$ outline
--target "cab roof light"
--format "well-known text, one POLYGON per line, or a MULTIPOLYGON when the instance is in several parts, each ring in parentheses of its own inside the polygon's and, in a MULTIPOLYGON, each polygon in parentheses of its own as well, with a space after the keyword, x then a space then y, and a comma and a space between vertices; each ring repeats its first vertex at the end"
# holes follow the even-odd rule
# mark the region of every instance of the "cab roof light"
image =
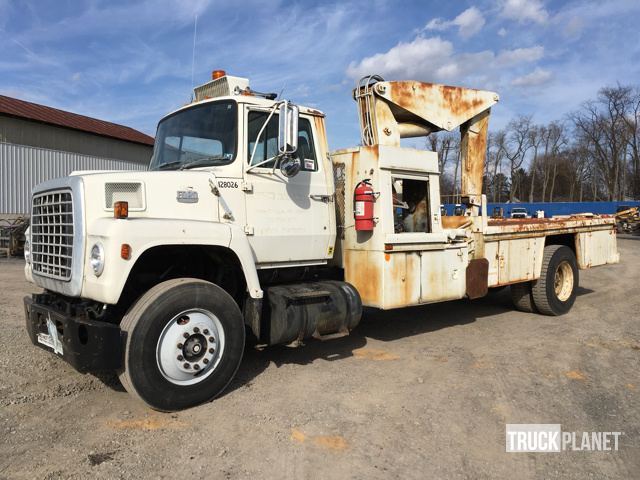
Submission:
POLYGON ((211 76, 212 80, 216 80, 225 76, 226 76, 226 72, 223 70, 213 70, 211 74, 211 76))

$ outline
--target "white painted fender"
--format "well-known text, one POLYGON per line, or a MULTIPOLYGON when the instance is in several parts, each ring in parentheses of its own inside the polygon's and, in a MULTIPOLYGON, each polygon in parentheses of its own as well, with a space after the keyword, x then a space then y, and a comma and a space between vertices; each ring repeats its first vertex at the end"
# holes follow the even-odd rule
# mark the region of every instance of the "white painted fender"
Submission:
POLYGON ((249 294, 254 298, 263 298, 252 252, 247 239, 243 232, 236 226, 216 222, 191 220, 144 218, 132 218, 119 220, 108 218, 99 218, 87 226, 87 239, 84 266, 84 278, 81 296, 109 304, 116 304, 119 299, 127 279, 133 267, 142 254, 151 248, 166 245, 194 245, 217 246, 229 248, 237 255, 244 273, 249 294), (105 254, 105 265, 102 273, 98 278, 94 273, 89 261, 91 247, 98 242, 102 243, 105 254), (127 260, 121 258, 121 246, 125 243, 131 246, 131 258, 127 260))

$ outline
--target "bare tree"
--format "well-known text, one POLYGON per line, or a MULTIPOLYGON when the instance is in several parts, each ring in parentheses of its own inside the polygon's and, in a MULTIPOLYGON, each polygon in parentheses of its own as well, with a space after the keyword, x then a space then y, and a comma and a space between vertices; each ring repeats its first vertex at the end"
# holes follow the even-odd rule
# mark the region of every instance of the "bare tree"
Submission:
POLYGON ((630 101, 632 94, 631 88, 618 85, 617 87, 607 87, 600 90, 596 101, 585 102, 580 110, 572 114, 571 118, 575 126, 577 135, 587 144, 596 164, 607 191, 607 196, 610 201, 616 199, 621 200, 624 193, 624 179, 623 172, 625 168, 627 149, 630 142, 629 127, 630 101))
POLYGON ((487 194, 491 193, 491 198, 494 203, 500 201, 500 193, 503 187, 502 181, 503 177, 501 170, 502 163, 505 157, 506 147, 506 131, 500 130, 489 134, 487 145, 487 171, 492 170, 488 176, 487 194))
POLYGON ((520 169, 525 159, 527 152, 531 147, 530 138, 530 132, 532 128, 532 120, 531 116, 519 116, 509 122, 507 126, 507 139, 505 147, 505 156, 509 162, 510 169, 511 185, 509 201, 514 202, 520 186, 518 181, 513 181, 521 176, 516 176, 516 172, 520 169))
POLYGON ((528 142, 533 150, 533 155, 529 169, 530 177, 529 200, 530 203, 534 201, 535 181, 536 168, 538 159, 538 152, 544 136, 546 128, 544 126, 532 125, 529 134, 528 142))

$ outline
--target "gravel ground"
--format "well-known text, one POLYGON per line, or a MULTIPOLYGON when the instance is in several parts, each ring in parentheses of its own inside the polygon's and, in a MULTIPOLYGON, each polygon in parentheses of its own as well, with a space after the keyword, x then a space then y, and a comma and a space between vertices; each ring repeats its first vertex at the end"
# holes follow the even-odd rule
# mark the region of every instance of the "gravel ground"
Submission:
POLYGON ((348 337, 323 343, 314 341, 299 349, 283 347, 247 351, 237 377, 225 395, 211 403, 176 414, 158 414, 129 397, 114 376, 81 375, 54 356, 30 344, 23 326, 22 297, 36 289, 24 281, 21 261, 0 259, 0 438, 0 479, 105 478, 404 478, 637 478, 640 470, 640 378, 638 371, 640 348, 640 259, 640 238, 619 239, 622 264, 581 272, 581 286, 576 304, 567 316, 553 318, 512 311, 507 288, 478 301, 459 301, 389 312, 367 311, 360 327, 348 337), (618 452, 567 452, 552 454, 505 453, 505 423, 561 423, 564 431, 623 431, 618 452))

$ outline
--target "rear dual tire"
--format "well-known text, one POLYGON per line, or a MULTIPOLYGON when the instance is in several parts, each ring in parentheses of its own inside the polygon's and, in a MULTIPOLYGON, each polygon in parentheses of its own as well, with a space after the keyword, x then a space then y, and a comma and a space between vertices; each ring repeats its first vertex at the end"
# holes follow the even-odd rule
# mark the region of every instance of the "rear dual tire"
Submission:
POLYGON ((575 254, 569 247, 561 245, 550 245, 545 247, 543 257, 541 274, 538 280, 510 285, 513 303, 518 310, 529 312, 538 312, 545 315, 554 316, 562 315, 568 312, 574 304, 579 283, 579 273, 575 254))
POLYGON ((121 330, 127 334, 123 371, 119 372, 120 380, 127 391, 140 399, 153 409, 164 411, 175 411, 191 407, 211 400, 220 394, 235 376, 243 355, 245 339, 245 331, 242 315, 234 299, 218 286, 198 279, 181 278, 167 281, 153 287, 138 300, 121 322, 121 330))

